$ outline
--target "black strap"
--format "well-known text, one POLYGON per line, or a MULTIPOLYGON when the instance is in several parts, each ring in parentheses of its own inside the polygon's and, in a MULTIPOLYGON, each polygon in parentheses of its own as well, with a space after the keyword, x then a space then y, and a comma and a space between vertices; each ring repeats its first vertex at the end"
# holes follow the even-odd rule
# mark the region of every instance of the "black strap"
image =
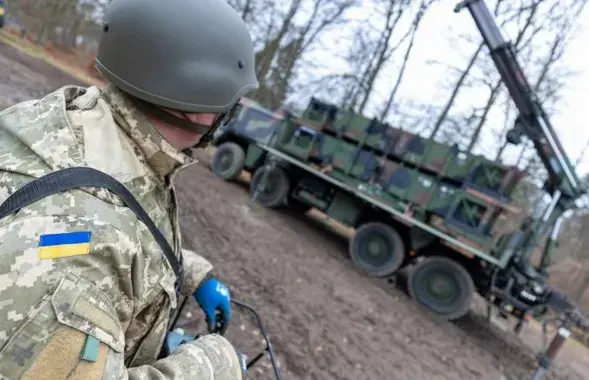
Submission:
POLYGON ((134 103, 144 114, 152 116, 176 127, 201 134, 199 141, 192 148, 199 148, 207 146, 212 139, 215 132, 221 125, 227 124, 230 120, 234 118, 241 103, 236 102, 230 110, 226 112, 217 114, 216 118, 211 125, 208 125, 192 122, 188 119, 178 117, 159 107, 134 97, 134 103))
POLYGON ((177 292, 182 281, 183 269, 181 263, 160 230, 156 226, 147 213, 127 188, 114 178, 98 170, 87 167, 73 167, 52 172, 28 183, 9 196, 0 206, 0 220, 28 205, 54 194, 75 188, 86 187, 106 188, 122 198, 125 203, 147 227, 162 250, 165 257, 168 261, 176 275, 177 292))
POLYGON ((135 99, 135 103, 140 110, 146 114, 154 117, 160 120, 172 125, 183 129, 189 131, 198 133, 205 136, 206 132, 212 127, 209 125, 202 124, 200 123, 192 122, 188 119, 178 117, 152 104, 142 101, 138 99, 135 99))

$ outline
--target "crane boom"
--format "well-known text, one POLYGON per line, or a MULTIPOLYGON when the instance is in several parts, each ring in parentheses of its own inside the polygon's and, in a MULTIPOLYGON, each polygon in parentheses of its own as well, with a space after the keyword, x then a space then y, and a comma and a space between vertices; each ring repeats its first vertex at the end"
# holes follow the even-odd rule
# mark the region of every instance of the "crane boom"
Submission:
POLYGON ((515 50, 512 44, 504 39, 492 15, 483 0, 467 0, 460 2, 453 11, 458 12, 466 7, 469 11, 482 35, 497 69, 509 93, 519 112, 514 128, 507 135, 507 142, 518 145, 522 136, 526 135, 534 144, 536 150, 548 173, 548 177, 545 187, 551 196, 559 198, 565 208, 572 207, 572 202, 583 194, 585 190, 576 174, 575 169, 568 158, 548 118, 524 74, 517 60, 515 50))

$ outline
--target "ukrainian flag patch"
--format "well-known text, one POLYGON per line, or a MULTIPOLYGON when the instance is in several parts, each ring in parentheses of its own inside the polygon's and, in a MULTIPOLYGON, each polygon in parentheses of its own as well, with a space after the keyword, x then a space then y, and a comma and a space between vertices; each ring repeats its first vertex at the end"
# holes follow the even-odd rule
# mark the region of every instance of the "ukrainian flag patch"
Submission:
POLYGON ((52 234, 45 234, 41 235, 38 248, 38 255, 39 259, 55 259, 88 254, 90 250, 91 232, 89 231, 78 231, 76 232, 72 232, 52 234))

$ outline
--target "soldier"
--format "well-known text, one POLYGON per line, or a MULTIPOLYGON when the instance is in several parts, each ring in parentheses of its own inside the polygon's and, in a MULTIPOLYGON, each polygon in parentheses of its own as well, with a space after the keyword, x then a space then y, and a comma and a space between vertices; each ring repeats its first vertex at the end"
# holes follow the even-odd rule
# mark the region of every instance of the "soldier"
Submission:
MULTIPOLYGON (((176 173, 192 162, 187 150, 201 145, 203 134, 227 115, 243 94, 258 87, 254 66, 253 45, 244 21, 224 0, 117 0, 108 8, 97 58, 97 67, 110 83, 106 88, 66 86, 38 100, 25 101, 0 112, 0 202, 29 181, 62 168, 84 166, 98 169, 123 183, 142 205, 184 263, 184 279, 180 291, 182 295, 194 296, 210 321, 218 310, 228 322, 230 316, 228 288, 211 276, 212 265, 202 257, 182 248, 174 190, 176 173)), ((166 358, 158 359, 173 309, 178 305, 172 268, 145 225, 115 195, 102 189, 82 188, 51 195, 24 208, 0 221, 0 378, 19 379, 242 379, 242 371, 238 354, 224 336, 210 334, 180 346, 166 358)))

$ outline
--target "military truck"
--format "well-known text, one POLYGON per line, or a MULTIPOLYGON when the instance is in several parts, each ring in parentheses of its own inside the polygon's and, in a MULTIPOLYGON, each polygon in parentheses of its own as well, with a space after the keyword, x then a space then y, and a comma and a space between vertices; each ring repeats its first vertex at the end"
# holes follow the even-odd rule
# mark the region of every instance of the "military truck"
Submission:
POLYGON ((227 180, 235 179, 243 169, 253 174, 250 184, 252 198, 266 207, 291 206, 303 211, 316 207, 330 218, 356 230, 349 242, 349 252, 353 262, 373 276, 392 277, 403 268, 408 267, 407 287, 410 296, 426 309, 446 319, 461 318, 467 311, 474 293, 478 292, 506 315, 510 314, 524 321, 549 309, 568 310, 573 306, 559 291, 548 285, 546 272, 564 211, 575 206, 575 201, 586 192, 518 64, 512 45, 504 40, 483 0, 469 0, 458 5, 456 11, 468 7, 519 112, 514 128, 506 135, 509 143, 518 144, 524 135, 532 141, 549 174, 543 189, 548 199, 540 213, 526 215, 512 228, 507 222, 521 213, 512 203, 513 191, 526 175, 521 171, 460 150, 458 146, 439 143, 314 98, 300 116, 286 112, 272 112, 246 99, 237 117, 224 126, 215 139, 217 151, 212 161, 212 172, 227 180), (531 256, 541 239, 551 231, 540 264, 533 267, 531 256))

